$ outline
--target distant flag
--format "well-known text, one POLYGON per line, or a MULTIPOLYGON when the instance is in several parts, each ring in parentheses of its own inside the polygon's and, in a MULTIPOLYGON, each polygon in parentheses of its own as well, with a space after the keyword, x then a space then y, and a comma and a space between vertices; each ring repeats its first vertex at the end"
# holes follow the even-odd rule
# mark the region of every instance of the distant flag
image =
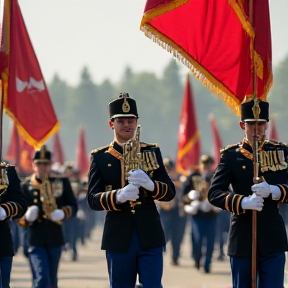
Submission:
POLYGON ((213 140, 213 161, 214 159, 213 169, 215 170, 220 160, 220 150, 222 147, 222 142, 217 128, 216 121, 213 115, 211 114, 209 117, 211 124, 213 140))
POLYGON ((201 152, 200 134, 198 128, 197 123, 197 119, 194 106, 192 92, 190 87, 189 78, 189 74, 187 76, 186 84, 184 94, 181 114, 180 119, 180 124, 178 134, 178 150, 176 162, 176 168, 178 172, 187 175, 189 172, 189 168, 194 167, 198 165, 201 152))
POLYGON ((89 157, 86 151, 85 134, 85 129, 82 127, 80 131, 80 136, 78 141, 77 150, 77 165, 81 179, 83 177, 85 177, 88 175, 89 165, 89 157))
POLYGON ((58 130, 59 124, 50 99, 49 93, 42 74, 39 64, 28 35, 18 2, 17 0, 0 0, 0 11, 3 17, 0 26, 0 62, 2 89, 4 96, 4 108, 6 112, 13 120, 17 126, 19 132, 31 146, 40 147, 50 136, 58 130))
POLYGON ((271 140, 279 141, 278 133, 276 127, 275 121, 272 118, 269 122, 269 134, 268 139, 273 139, 271 140))
POLYGON ((15 164, 15 165, 20 176, 26 176, 33 173, 32 164, 33 160, 34 148, 25 141, 19 134, 16 126, 13 121, 13 125, 11 131, 10 144, 9 142, 8 150, 4 158, 11 163, 15 164))
POLYGON ((55 163, 59 163, 60 165, 64 165, 65 161, 64 153, 63 149, 58 132, 57 131, 54 135, 53 144, 53 162, 55 163))

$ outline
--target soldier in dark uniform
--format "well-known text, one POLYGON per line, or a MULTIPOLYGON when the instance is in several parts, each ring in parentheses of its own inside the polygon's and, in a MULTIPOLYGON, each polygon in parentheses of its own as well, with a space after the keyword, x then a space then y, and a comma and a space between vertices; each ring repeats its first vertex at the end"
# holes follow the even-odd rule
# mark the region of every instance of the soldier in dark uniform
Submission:
POLYGON ((209 202, 232 213, 230 223, 228 254, 230 258, 233 282, 233 287, 251 287, 252 221, 252 210, 257 210, 257 270, 259 287, 283 288, 284 278, 285 253, 288 247, 284 222, 278 210, 278 204, 288 202, 287 167, 287 146, 279 142, 263 139, 259 145, 259 153, 260 163, 259 176, 263 176, 266 181, 253 185, 253 170, 253 148, 254 134, 265 137, 265 132, 269 118, 269 103, 264 101, 259 101, 260 115, 256 124, 252 108, 254 104, 253 100, 241 104, 241 119, 240 126, 245 132, 245 137, 241 143, 229 146, 221 151, 221 158, 215 173, 208 195, 209 202), (232 191, 228 189, 231 183, 232 191))
POLYGON ((101 248, 106 251, 106 255, 110 280, 110 288, 131 288, 135 286, 136 278, 138 273, 140 283, 146 288, 160 288, 163 266, 163 258, 162 251, 165 244, 165 239, 158 212, 154 200, 169 201, 175 196, 175 188, 165 169, 159 147, 155 144, 150 144, 139 142, 141 158, 145 160, 145 171, 138 169, 129 173, 128 181, 125 180, 125 172, 127 167, 124 163, 127 155, 123 153, 124 143, 132 138, 136 129, 138 118, 136 103, 127 93, 121 93, 118 98, 109 103, 110 119, 109 123, 114 132, 114 139, 110 145, 92 151, 88 190, 88 201, 92 210, 107 210, 101 248))
POLYGON ((6 163, 1 163, 0 166, 1 175, 2 175, 0 186, 0 288, 9 288, 10 280, 10 276, 12 264, 12 258, 14 254, 14 250, 12 241, 12 237, 10 231, 8 221, 11 218, 19 218, 25 213, 27 208, 26 199, 21 189, 20 185, 20 181, 16 172, 14 165, 4 164, 6 163), (4 181, 7 175, 8 181, 4 181))
POLYGON ((57 272, 61 254, 62 245, 64 244, 61 224, 66 219, 76 214, 77 210, 77 204, 68 178, 50 174, 51 164, 51 152, 47 150, 44 145, 40 150, 36 151, 33 160, 33 167, 35 172, 30 177, 26 178, 22 184, 23 191, 27 198, 28 204, 28 208, 25 217, 27 232, 28 253, 34 278, 34 288, 45 288, 50 287, 57 288, 57 272))

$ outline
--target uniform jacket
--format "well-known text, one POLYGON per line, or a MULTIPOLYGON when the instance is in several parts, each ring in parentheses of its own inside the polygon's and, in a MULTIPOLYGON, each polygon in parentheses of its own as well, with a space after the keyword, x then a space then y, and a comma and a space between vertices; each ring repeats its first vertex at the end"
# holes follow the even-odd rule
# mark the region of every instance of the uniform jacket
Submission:
MULTIPOLYGON (((28 206, 37 205, 39 208, 39 215, 35 222, 29 223, 31 222, 26 221, 27 235, 28 246, 38 246, 48 248, 62 246, 64 243, 61 223, 56 223, 48 219, 46 219, 42 208, 41 193, 41 180, 36 178, 34 173, 33 175, 25 179, 22 184, 23 191, 27 198, 28 206)), ((65 214, 65 219, 75 216, 77 211, 77 203, 68 178, 59 176, 51 177, 49 176, 49 181, 56 200, 57 208, 63 210, 65 214), (60 189, 59 185, 60 182, 60 189)))
MULTIPOLYGON (((252 233, 252 210, 243 210, 241 207, 241 202, 244 197, 252 194, 251 187, 253 184, 253 150, 247 140, 243 140, 242 143, 231 145, 222 150, 221 154, 221 158, 215 173, 208 195, 208 199, 212 204, 228 211, 232 213, 230 223, 228 254, 232 256, 251 257, 252 233), (232 192, 228 188, 231 183, 232 192)), ((278 210, 279 204, 288 202, 287 192, 288 188, 287 181, 287 146, 281 143, 269 140, 265 140, 259 148, 260 163, 259 176, 264 176, 265 180, 271 185, 277 185, 281 191, 281 196, 279 200, 273 200, 270 193, 269 198, 264 198, 264 206, 261 212, 257 212, 257 247, 260 255, 265 255, 287 251, 288 246, 284 222, 278 210)))
POLYGON ((168 201, 174 198, 175 194, 175 188, 164 167, 160 150, 156 145, 141 143, 141 153, 143 153, 147 161, 156 162, 158 168, 148 172, 155 185, 154 191, 147 191, 141 187, 138 202, 142 204, 135 206, 135 214, 131 213, 131 209, 129 201, 122 204, 116 203, 116 194, 117 190, 127 185, 124 175, 123 162, 122 147, 115 142, 113 142, 108 146, 92 151, 88 191, 88 202, 92 210, 107 210, 101 248, 107 250, 123 252, 128 249, 132 238, 133 229, 137 229, 142 249, 146 250, 153 248, 160 247, 165 245, 165 239, 159 216, 154 200, 164 201, 168 201))
POLYGON ((15 218, 19 218, 25 213, 27 208, 26 199, 21 189, 20 185, 20 181, 16 172, 15 167, 11 165, 7 165, 7 174, 9 181, 9 185, 5 193, 0 196, 0 205, 6 212, 7 216, 6 220, 0 221, 0 257, 9 257, 14 255, 12 239, 8 222, 8 218, 12 217, 15 218))

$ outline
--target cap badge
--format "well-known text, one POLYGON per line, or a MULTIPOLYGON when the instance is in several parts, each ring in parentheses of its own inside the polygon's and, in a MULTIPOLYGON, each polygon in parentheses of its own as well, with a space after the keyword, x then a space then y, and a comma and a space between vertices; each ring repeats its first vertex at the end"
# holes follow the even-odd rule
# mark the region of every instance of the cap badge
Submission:
POLYGON ((124 101, 122 105, 122 110, 124 113, 128 113, 130 110, 130 106, 126 98, 124 98, 124 101))

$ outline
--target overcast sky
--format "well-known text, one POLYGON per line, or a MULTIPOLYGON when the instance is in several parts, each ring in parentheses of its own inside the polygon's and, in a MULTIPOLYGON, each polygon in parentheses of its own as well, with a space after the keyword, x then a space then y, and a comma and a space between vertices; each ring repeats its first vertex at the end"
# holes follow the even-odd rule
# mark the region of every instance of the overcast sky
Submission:
MULTIPOLYGON (((99 83, 106 78, 118 81, 123 70, 128 65, 135 71, 151 71, 160 74, 172 56, 149 39, 145 37, 139 28, 146 0, 35 0, 19 0, 23 16, 43 73, 47 83, 57 71, 61 78, 73 85, 78 84, 80 70, 86 65, 90 70, 95 81, 99 83)), ((270 0, 271 23, 272 29, 273 65, 277 64, 288 55, 288 19, 287 15, 288 7, 288 0, 270 0)))

